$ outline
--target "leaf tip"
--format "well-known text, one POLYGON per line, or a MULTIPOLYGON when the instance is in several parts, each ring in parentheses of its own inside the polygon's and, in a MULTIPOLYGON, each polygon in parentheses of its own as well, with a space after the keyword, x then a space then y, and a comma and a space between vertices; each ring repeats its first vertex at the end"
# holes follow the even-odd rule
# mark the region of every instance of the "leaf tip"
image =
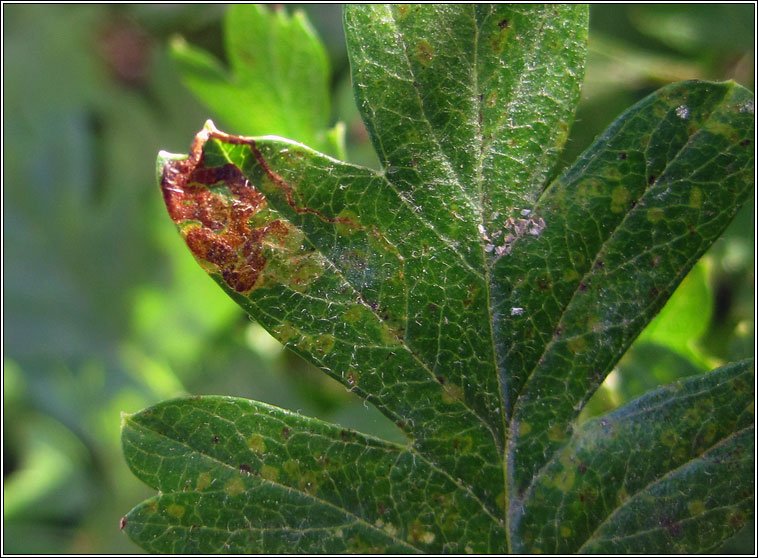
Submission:
POLYGON ((120 427, 122 431, 126 428, 128 419, 135 415, 132 415, 134 414, 123 412, 123 410, 120 414, 120 427))

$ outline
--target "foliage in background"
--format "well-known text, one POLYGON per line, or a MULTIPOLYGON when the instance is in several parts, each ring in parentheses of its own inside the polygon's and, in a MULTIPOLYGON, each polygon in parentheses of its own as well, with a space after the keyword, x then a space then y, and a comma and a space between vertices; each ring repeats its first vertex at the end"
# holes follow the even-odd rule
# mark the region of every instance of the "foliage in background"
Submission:
MULTIPOLYGON (((751 510, 752 396, 752 364, 739 363, 647 395, 603 418, 576 427, 573 420, 590 395, 700 255, 724 229, 751 189, 753 97, 737 85, 686 81, 663 88, 625 112, 579 160, 543 191, 543 182, 565 140, 583 74, 586 22, 581 9, 476 7, 474 16, 458 7, 349 7, 344 14, 357 100, 384 168, 382 174, 347 165, 277 138, 250 140, 218 133, 210 124, 198 135, 190 157, 160 156, 160 180, 168 210, 193 253, 220 286, 278 339, 381 409, 411 441, 398 446, 249 401, 226 398, 193 398, 166 402, 124 419, 124 452, 134 473, 160 492, 124 517, 125 531, 147 549, 164 552, 380 551, 517 552, 708 550, 743 526, 751 510), (441 37, 430 33, 434 25, 450 31, 441 37)), ((666 339, 660 321, 646 336, 666 339)))
MULTIPOLYGON (((4 550, 9 553, 134 552, 137 547, 116 532, 122 510, 152 493, 128 471, 119 448, 118 412, 132 412, 168 397, 185 393, 232 393, 270 402, 388 438, 393 426, 327 378, 268 341, 268 335, 246 319, 209 279, 196 272, 196 263, 182 247, 155 192, 152 158, 160 147, 181 150, 209 113, 186 92, 166 47, 177 33, 224 61, 221 6, 41 6, 4 4, 4 194, 4 550)), ((752 7, 748 5, 690 6, 685 10, 663 6, 594 6, 586 84, 565 160, 572 160, 620 111, 665 82, 695 77, 753 83, 752 7), (670 40, 674 35, 687 37, 687 44, 670 40)), ((753 216, 750 202, 708 254, 698 292, 705 288, 714 311, 700 314, 698 350, 709 359, 736 360, 753 354, 753 216)), ((325 40, 334 74, 329 82, 333 109, 327 127, 339 120, 346 122, 348 160, 376 167, 377 162, 354 106, 338 9, 334 6, 307 6, 310 18, 325 40)), ((629 397, 672 379, 670 371, 699 369, 666 348, 637 344, 618 366, 617 385, 643 382, 629 397), (651 367, 663 353, 672 365, 651 367)), ((745 546, 752 549, 752 528, 747 525, 745 546)))

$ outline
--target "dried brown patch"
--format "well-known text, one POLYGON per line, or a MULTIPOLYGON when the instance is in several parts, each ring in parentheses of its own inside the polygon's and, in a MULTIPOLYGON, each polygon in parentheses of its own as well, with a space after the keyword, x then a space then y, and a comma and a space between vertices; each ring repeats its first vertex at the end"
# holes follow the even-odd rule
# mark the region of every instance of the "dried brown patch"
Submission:
POLYGON ((189 155, 186 159, 166 162, 163 169, 161 187, 165 203, 172 220, 179 226, 184 226, 184 235, 188 246, 197 258, 216 266, 224 281, 237 292, 246 293, 253 289, 260 280, 267 261, 263 244, 283 246, 292 230, 284 221, 275 220, 256 228, 250 226, 251 217, 268 206, 264 195, 253 186, 237 166, 229 164, 218 167, 205 167, 203 148, 208 139, 215 138, 230 144, 248 146, 259 165, 271 180, 284 191, 288 204, 299 214, 310 213, 327 222, 346 224, 359 229, 363 228, 347 218, 329 218, 310 208, 301 208, 295 203, 291 187, 277 174, 271 170, 252 138, 228 135, 215 129, 210 122, 196 136, 189 155))

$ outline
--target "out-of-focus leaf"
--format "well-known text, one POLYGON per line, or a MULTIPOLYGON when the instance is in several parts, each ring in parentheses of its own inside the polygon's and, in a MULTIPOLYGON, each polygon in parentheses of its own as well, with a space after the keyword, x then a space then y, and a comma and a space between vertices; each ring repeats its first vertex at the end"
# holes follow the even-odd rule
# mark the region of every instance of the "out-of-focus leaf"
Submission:
POLYGON ((639 5, 630 10, 631 21, 641 33, 654 37, 663 43, 682 52, 704 56, 709 56, 744 48, 750 49, 754 45, 755 37, 754 21, 756 9, 748 4, 728 4, 724 5, 710 4, 692 4, 683 10, 680 6, 658 4, 660 5, 639 5))
POLYGON ((693 268, 671 297, 664 308, 648 325, 637 340, 655 343, 669 348, 688 358, 694 363, 705 370, 709 364, 705 355, 694 345, 706 331, 711 317, 713 300, 707 282, 707 271, 704 263, 700 263, 693 268))
POLYGON ((257 5, 234 5, 227 11, 225 23, 226 50, 229 63, 228 70, 212 55, 177 38, 172 44, 172 53, 186 84, 231 129, 240 134, 271 134, 295 138, 319 150, 336 155, 342 155, 340 129, 327 133, 327 126, 330 115, 328 62, 324 48, 302 11, 290 16, 282 9, 273 10, 257 5))

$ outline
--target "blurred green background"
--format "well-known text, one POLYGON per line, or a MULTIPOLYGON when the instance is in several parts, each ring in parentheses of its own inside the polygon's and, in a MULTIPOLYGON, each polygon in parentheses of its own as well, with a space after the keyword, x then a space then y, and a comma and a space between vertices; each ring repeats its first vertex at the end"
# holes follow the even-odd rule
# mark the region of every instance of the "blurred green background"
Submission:
MULTIPOLYGON (((5 553, 119 553, 140 551, 118 530, 119 517, 153 492, 131 476, 122 457, 119 440, 120 412, 132 413, 161 400, 188 393, 223 394, 250 397, 396 440, 391 423, 317 370, 282 349, 223 294, 194 261, 165 213, 155 179, 155 159, 159 149, 186 153, 193 136, 213 114, 186 90, 167 46, 175 34, 224 61, 223 5, 47 5, 3 4, 3 324, 3 520, 5 553)), ((754 5, 694 5, 592 5, 589 65, 583 98, 562 165, 571 160, 626 107, 666 83, 684 79, 732 79, 754 89, 754 5)), ((585 416, 604 411, 659 384, 754 354, 754 202, 752 198, 656 321, 629 352, 589 404, 585 416)), ((375 167, 377 162, 353 102, 339 5, 302 6, 327 48, 332 70, 332 120, 346 123, 348 159, 375 167)), ((751 553, 753 525, 719 551, 751 553)), ((217 118, 220 129, 234 125, 217 118)))

